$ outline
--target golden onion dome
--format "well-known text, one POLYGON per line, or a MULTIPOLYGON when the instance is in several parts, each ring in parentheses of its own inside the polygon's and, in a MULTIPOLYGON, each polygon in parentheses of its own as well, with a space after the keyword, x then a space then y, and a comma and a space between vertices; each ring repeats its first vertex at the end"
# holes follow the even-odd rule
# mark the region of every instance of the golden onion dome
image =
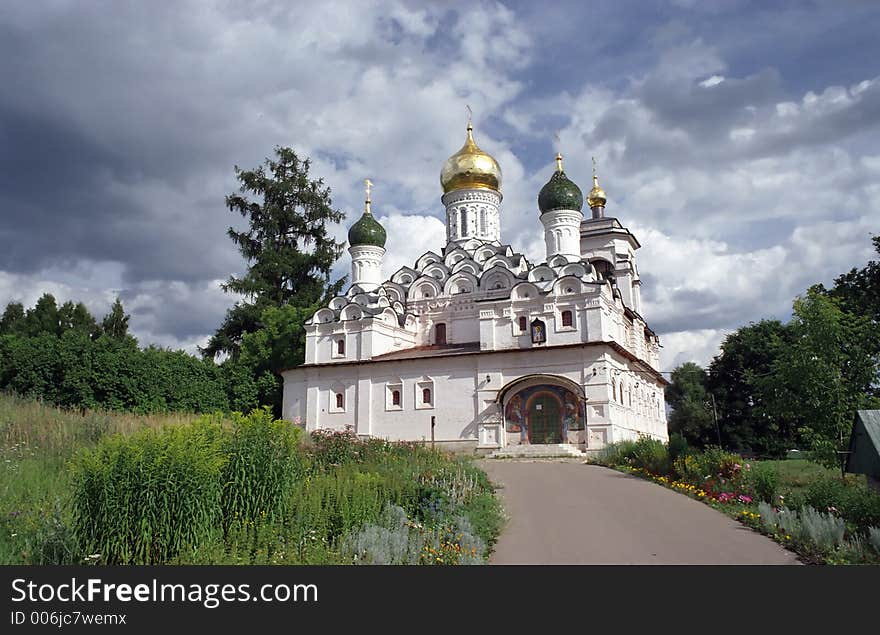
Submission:
POLYGON ((588 195, 588 204, 590 208, 599 207, 604 207, 607 200, 605 192, 601 188, 598 183, 598 177, 594 172, 593 177, 593 186, 588 195))
POLYGON ((473 138, 472 125, 468 124, 466 142, 460 150, 447 159, 441 172, 440 180, 444 193, 465 189, 488 189, 500 191, 501 187, 501 170, 497 161, 489 154, 481 150, 476 144, 473 138))

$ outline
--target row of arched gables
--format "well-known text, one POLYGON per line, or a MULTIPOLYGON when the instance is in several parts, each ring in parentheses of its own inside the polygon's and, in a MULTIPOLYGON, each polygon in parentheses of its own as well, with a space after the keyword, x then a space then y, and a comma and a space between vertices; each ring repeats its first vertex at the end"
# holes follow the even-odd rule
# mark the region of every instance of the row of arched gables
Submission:
POLYGON ((345 295, 333 298, 326 307, 316 312, 312 319, 313 323, 354 320, 370 317, 407 328, 416 321, 406 310, 406 305, 411 302, 442 297, 454 297, 470 294, 478 294, 496 299, 532 300, 545 295, 562 296, 583 293, 590 287, 607 283, 602 273, 612 265, 601 258, 590 261, 570 262, 563 256, 554 257, 548 263, 530 267, 523 255, 512 253, 510 247, 470 241, 480 245, 473 253, 460 246, 452 247, 444 257, 429 251, 417 260, 416 268, 402 267, 375 291, 367 292, 354 284, 345 295))

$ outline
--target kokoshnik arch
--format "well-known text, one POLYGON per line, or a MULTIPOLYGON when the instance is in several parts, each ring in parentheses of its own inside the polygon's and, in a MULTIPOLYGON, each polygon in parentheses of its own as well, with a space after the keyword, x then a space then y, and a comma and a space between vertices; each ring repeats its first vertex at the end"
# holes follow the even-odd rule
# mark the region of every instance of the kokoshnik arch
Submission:
POLYGON ((469 123, 464 146, 447 160, 441 171, 442 202, 446 210, 446 244, 438 252, 430 251, 384 280, 381 271, 387 232, 372 214, 369 180, 363 216, 349 228, 352 284, 345 294, 334 298, 307 322, 305 364, 282 371, 284 382, 283 413, 286 419, 303 421, 308 429, 353 429, 359 436, 411 441, 430 439, 433 431, 436 442, 461 449, 497 449, 515 445, 566 444, 584 451, 598 450, 607 443, 646 435, 665 441, 668 437, 664 398, 665 381, 659 371, 659 339, 641 316, 640 279, 634 253, 641 244, 616 218, 605 215, 606 197, 595 173, 587 199, 589 218, 583 218, 584 193, 563 171, 562 156, 556 155, 556 169, 536 199, 546 245, 546 260, 536 265, 501 240, 502 172, 496 160, 477 146, 469 123))

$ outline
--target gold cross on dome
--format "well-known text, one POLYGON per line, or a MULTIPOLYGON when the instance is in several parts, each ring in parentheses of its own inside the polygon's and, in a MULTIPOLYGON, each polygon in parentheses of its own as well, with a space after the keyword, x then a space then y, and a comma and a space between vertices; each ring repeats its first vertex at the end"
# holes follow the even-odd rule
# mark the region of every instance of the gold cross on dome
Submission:
POLYGON ((370 203, 371 193, 371 189, 375 186, 369 178, 364 179, 366 194, 366 201, 370 203))
POLYGON ((468 115, 468 127, 472 129, 472 114, 473 114, 472 110, 470 106, 466 104, 466 108, 468 115))

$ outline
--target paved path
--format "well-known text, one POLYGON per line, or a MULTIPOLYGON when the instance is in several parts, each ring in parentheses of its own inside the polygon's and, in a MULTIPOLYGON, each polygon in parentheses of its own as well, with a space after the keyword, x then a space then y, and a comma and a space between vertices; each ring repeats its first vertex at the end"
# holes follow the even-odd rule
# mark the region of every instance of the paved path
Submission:
POLYGON ((498 542, 491 560, 492 564, 798 564, 796 557, 772 541, 702 503, 645 480, 608 469, 579 462, 482 460, 480 464, 500 488, 498 492, 510 519, 498 542))

